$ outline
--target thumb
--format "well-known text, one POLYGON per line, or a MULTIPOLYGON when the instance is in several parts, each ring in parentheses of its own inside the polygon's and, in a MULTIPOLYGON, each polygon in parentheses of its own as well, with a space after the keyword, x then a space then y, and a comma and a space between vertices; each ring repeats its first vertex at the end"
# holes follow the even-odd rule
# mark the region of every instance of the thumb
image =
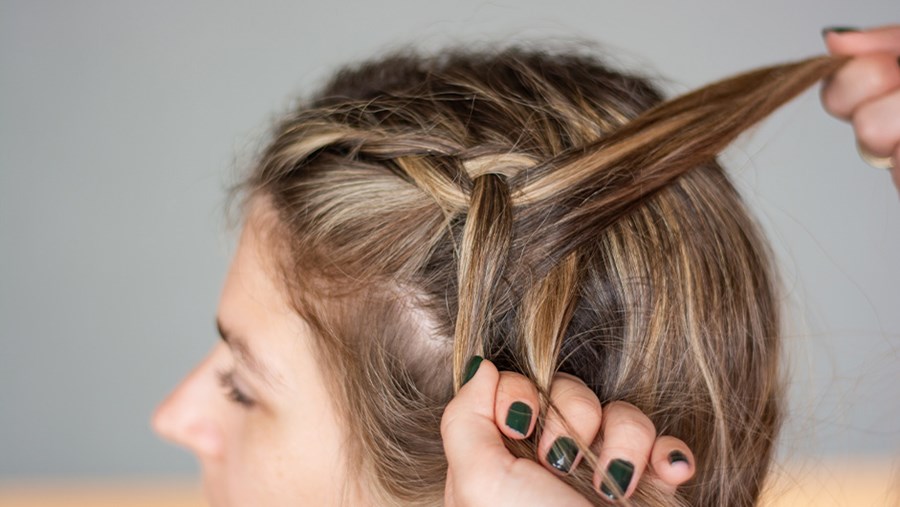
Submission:
POLYGON ((479 469, 510 466, 515 459, 504 446, 501 433, 494 419, 496 391, 500 378, 498 370, 491 361, 475 356, 474 361, 480 361, 474 376, 464 384, 455 397, 445 408, 441 423, 441 431, 448 467, 454 470, 455 481, 465 482, 470 478, 466 475, 478 474, 479 469))
POLYGON ((831 54, 854 55, 859 55, 882 52, 887 53, 900 54, 900 25, 890 25, 866 30, 860 30, 833 28, 827 28, 823 30, 823 34, 827 48, 831 54))

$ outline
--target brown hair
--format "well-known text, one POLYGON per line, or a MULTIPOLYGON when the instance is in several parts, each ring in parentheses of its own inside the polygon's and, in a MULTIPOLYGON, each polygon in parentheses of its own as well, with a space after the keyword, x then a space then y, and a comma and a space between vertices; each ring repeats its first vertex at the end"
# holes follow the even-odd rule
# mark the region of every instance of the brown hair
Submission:
MULTIPOLYGON (((318 352, 329 376, 337 410, 345 416, 352 476, 363 477, 368 497, 377 505, 442 505, 446 468, 439 428, 443 408, 459 387, 465 361, 475 353, 493 360, 501 370, 519 371, 535 382, 546 414, 550 381, 557 370, 583 378, 603 402, 625 399, 647 413, 660 433, 682 438, 696 455, 697 476, 678 490, 675 505, 754 505, 763 486, 782 415, 778 286, 768 246, 715 156, 738 135, 842 64, 843 57, 820 57, 745 73, 666 102, 647 79, 613 70, 591 55, 511 47, 494 51, 449 49, 429 57, 405 50, 340 70, 322 90, 280 121, 253 171, 235 187, 248 201, 263 202, 274 212, 272 249, 286 293, 318 335, 318 352)), ((596 504, 602 504, 589 479, 597 457, 579 441, 588 462, 564 479, 596 504)), ((635 504, 658 505, 674 503, 643 480, 630 501, 635 504)), ((541 424, 530 439, 506 444, 515 455, 533 458, 541 424)))

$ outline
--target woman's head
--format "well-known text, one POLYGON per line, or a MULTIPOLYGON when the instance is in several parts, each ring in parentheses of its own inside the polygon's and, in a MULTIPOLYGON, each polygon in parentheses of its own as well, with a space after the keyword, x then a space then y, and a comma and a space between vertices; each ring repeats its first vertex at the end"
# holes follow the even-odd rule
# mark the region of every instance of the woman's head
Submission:
MULTIPOLYGON (((611 70, 592 57, 515 49, 492 52, 453 50, 432 58, 400 53, 340 71, 320 92, 278 124, 260 160, 240 186, 248 216, 233 271, 251 250, 280 300, 281 332, 262 326, 244 331, 258 340, 295 343, 269 346, 283 374, 315 364, 315 405, 303 405, 303 411, 324 410, 340 431, 325 430, 320 441, 303 443, 287 433, 312 431, 286 415, 282 433, 246 422, 241 434, 270 446, 280 438, 295 445, 268 459, 283 464, 279 477, 304 477, 289 456, 311 452, 305 445, 333 448, 328 463, 353 485, 344 498, 379 505, 440 505, 446 469, 439 429, 443 408, 458 388, 464 361, 475 352, 533 379, 545 402, 551 376, 559 370, 582 378, 604 401, 627 400, 648 414, 660 432, 684 439, 697 457, 697 477, 679 493, 690 504, 749 504, 760 490, 780 422, 779 342, 776 285, 767 246, 714 156, 738 134, 822 76, 836 61, 818 60, 750 73, 658 107, 662 96, 644 79, 611 70), (304 364, 295 358, 301 349, 309 352, 304 364)), ((565 480, 586 492, 591 488, 589 472, 582 467, 565 480)), ((541 425, 532 439, 509 445, 517 455, 531 457, 541 425)), ((240 304, 227 305, 227 284, 219 316, 253 313, 240 304)), ((633 498, 655 499, 649 484, 633 498)))

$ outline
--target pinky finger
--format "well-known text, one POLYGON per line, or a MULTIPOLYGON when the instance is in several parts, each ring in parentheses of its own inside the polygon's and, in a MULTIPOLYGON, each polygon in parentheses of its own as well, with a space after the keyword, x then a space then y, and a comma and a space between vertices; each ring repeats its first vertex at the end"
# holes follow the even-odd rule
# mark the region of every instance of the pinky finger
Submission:
POLYGON ((692 478, 695 472, 695 459, 689 447, 680 439, 668 435, 657 438, 651 452, 650 463, 657 486, 667 492, 674 494, 677 488, 692 478))

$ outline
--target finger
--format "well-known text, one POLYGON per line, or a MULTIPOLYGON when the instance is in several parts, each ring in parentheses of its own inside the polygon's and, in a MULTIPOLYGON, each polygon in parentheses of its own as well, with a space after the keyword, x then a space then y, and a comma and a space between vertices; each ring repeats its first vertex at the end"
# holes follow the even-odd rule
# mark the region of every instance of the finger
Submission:
POLYGON ((602 441, 597 469, 594 475, 594 485, 606 498, 613 500, 631 495, 647 464, 656 436, 655 426, 643 412, 632 404, 622 401, 614 401, 605 406, 602 427, 602 441), (606 472, 608 480, 604 480, 602 471, 606 472))
POLYGON ((448 465, 458 474, 456 481, 463 483, 470 480, 469 475, 478 473, 479 467, 508 467, 515 459, 508 451, 503 443, 500 432, 494 420, 494 410, 496 390, 499 379, 499 373, 493 363, 485 359, 481 363, 474 375, 448 404, 443 413, 440 428, 448 465))
POLYGON ((653 446, 650 457, 650 464, 652 472, 652 480, 660 490, 674 494, 677 488, 692 478, 695 472, 695 458, 686 443, 679 439, 671 436, 665 435, 657 438, 653 446))
POLYGON ((892 156, 900 144, 900 87, 891 93, 863 103, 854 111, 851 120, 859 144, 868 152, 879 157, 887 157, 892 156))
POLYGON ((831 31, 827 29, 823 33, 826 45, 830 53, 834 54, 855 55, 884 52, 900 54, 900 25, 891 25, 867 30, 841 32, 831 31))
POLYGON ((858 107, 865 102, 882 96, 892 91, 900 90, 900 64, 897 60, 898 56, 885 53, 878 53, 851 59, 831 76, 822 88, 821 97, 825 109, 832 115, 847 121, 858 107))
POLYGON ((500 427, 502 434, 514 439, 523 439, 530 435, 534 427, 539 405, 539 400, 537 390, 532 382, 525 376, 514 372, 504 371, 500 373, 496 396, 494 420, 504 422, 500 427))
POLYGON ((558 475, 567 474, 576 467, 583 457, 575 442, 579 440, 586 446, 590 446, 600 429, 602 410, 601 404, 595 393, 583 381, 572 375, 558 372, 554 377, 550 391, 550 398, 561 413, 547 413, 544 429, 538 447, 538 455, 542 464, 558 475), (569 422, 571 433, 563 423, 560 414, 569 422))

